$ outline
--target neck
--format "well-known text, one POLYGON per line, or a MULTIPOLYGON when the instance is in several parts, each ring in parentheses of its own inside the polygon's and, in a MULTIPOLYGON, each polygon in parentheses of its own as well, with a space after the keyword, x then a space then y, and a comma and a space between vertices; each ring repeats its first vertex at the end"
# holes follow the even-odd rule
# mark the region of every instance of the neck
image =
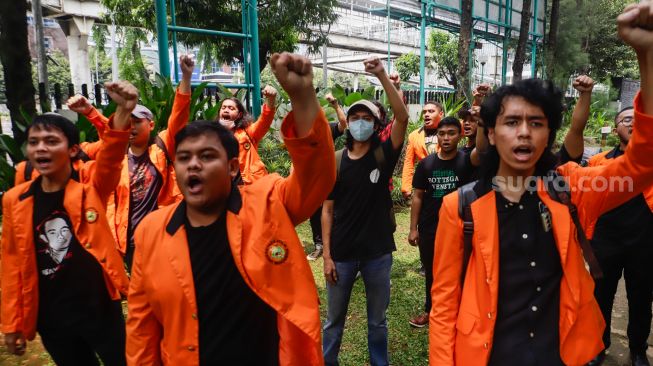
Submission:
POLYGON ((52 174, 42 176, 41 187, 44 192, 56 192, 64 189, 67 183, 70 178, 72 171, 72 166, 68 163, 65 168, 52 174))
POLYGON ((525 191, 526 191, 528 179, 533 176, 535 170, 534 166, 528 170, 521 171, 510 168, 508 165, 501 161, 495 178, 496 188, 505 198, 512 202, 518 202, 525 191))
POLYGON ((458 153, 457 149, 454 149, 448 152, 443 150, 440 150, 440 152, 438 152, 438 157, 442 160, 450 160, 456 157, 457 153, 458 153))
POLYGON ((226 209, 226 204, 223 202, 209 208, 194 208, 188 205, 186 207, 186 212, 187 218, 190 224, 194 227, 207 226, 213 223, 219 219, 224 213, 226 209))
POLYGON ((140 156, 145 153, 148 147, 147 145, 139 146, 134 145, 130 145, 129 150, 131 154, 136 156, 140 156))
POLYGON ((371 146, 371 139, 368 140, 364 142, 361 142, 354 140, 352 145, 352 149, 349 152, 349 156, 352 158, 359 158, 365 155, 369 150, 371 146))
POLYGON ((476 143, 475 142, 476 138, 475 134, 474 136, 469 136, 467 139, 466 143, 466 147, 475 147, 476 143))
POLYGON ((622 140, 622 142, 620 142, 619 148, 622 152, 626 150, 628 143, 629 142, 625 142, 625 144, 622 140))

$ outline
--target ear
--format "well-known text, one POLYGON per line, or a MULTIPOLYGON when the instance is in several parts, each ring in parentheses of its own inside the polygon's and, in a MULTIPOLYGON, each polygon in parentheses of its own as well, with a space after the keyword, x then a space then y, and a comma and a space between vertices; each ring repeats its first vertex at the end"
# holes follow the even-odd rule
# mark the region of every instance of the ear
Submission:
POLYGON ((492 126, 492 128, 488 128, 488 138, 490 145, 495 146, 495 130, 492 126))
POLYGON ((232 179, 236 177, 238 174, 240 167, 239 162, 237 157, 235 157, 228 161, 229 176, 230 175, 232 179))
POLYGON ((40 233, 39 238, 42 240, 46 243, 48 243, 48 240, 46 236, 42 234, 41 235, 40 233))
POLYGON ((153 130, 155 125, 154 121, 149 121, 149 130, 151 131, 153 130))
POLYGON ((79 145, 73 145, 73 146, 69 148, 69 156, 71 160, 75 158, 78 154, 80 149, 79 145))
POLYGON ((615 126, 612 130, 612 134, 615 135, 619 136, 618 135, 617 129, 615 126))

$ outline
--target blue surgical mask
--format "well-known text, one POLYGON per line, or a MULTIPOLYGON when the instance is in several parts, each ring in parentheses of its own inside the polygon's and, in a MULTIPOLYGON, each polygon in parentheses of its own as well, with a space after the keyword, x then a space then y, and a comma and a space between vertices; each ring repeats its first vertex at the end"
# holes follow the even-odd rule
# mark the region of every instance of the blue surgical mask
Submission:
POLYGON ((349 122, 348 128, 353 138, 357 141, 362 142, 366 141, 370 138, 374 131, 374 123, 372 122, 361 119, 349 122))

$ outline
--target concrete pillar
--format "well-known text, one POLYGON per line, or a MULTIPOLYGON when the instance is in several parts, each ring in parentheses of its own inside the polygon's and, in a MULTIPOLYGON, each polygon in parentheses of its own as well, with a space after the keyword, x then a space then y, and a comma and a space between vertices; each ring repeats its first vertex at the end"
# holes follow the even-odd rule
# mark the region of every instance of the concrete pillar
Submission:
POLYGON ((63 30, 67 38, 72 83, 74 84, 76 93, 81 91, 81 84, 88 84, 88 89, 93 90, 91 82, 91 76, 88 57, 88 39, 91 34, 93 25, 95 20, 87 17, 74 16, 60 22, 63 30))

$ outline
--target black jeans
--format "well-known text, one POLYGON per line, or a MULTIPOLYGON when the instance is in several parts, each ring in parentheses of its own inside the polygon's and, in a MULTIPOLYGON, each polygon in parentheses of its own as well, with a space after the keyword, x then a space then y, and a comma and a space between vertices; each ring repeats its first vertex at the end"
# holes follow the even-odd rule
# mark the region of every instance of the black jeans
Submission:
POLYGON ((435 233, 421 233, 420 231, 418 243, 420 258, 425 271, 425 303, 424 307, 426 314, 430 313, 432 303, 431 298, 431 289, 433 282, 433 271, 434 247, 435 233))
POLYGON ((322 238, 322 228, 321 223, 322 207, 320 206, 316 211, 310 218, 310 224, 312 232, 313 240, 316 249, 321 248, 323 243, 322 238))
POLYGON ((593 242, 595 253, 604 275, 603 279, 595 280, 595 297, 600 307, 606 323, 603 339, 606 349, 610 346, 611 317, 614 299, 619 281, 623 273, 625 281, 628 303, 628 323, 627 334, 631 351, 639 352, 647 350, 647 339, 650 332, 652 315, 653 267, 653 247, 650 242, 619 248, 609 244, 593 242))
POLYGON ((125 347, 126 341, 125 324, 120 301, 112 301, 111 307, 106 316, 93 322, 80 322, 76 327, 64 327, 56 329, 38 329, 42 342, 46 350, 57 365, 62 366, 75 366, 79 365, 90 366, 100 366, 98 355, 104 366, 126 366, 125 347))

